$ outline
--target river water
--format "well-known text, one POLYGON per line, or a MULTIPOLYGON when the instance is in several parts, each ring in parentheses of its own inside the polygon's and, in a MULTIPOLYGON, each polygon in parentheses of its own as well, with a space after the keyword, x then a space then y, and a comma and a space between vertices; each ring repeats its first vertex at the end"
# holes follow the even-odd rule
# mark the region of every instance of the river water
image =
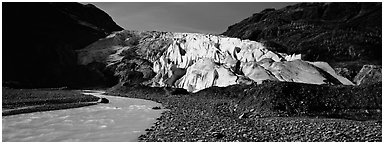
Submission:
POLYGON ((153 110, 152 107, 161 106, 161 104, 151 101, 146 100, 120 97, 103 95, 101 91, 86 91, 86 94, 91 94, 100 97, 106 97, 110 102, 109 104, 99 104, 85 107, 69 109, 31 113, 7 116, 2 116, 2 142, 9 142, 15 141, 34 142, 38 141, 47 142, 56 142, 67 141, 71 142, 75 141, 100 142, 104 142, 108 141, 113 142, 132 142, 137 141, 139 136, 145 133, 145 129, 149 128, 161 114, 165 110, 153 110))

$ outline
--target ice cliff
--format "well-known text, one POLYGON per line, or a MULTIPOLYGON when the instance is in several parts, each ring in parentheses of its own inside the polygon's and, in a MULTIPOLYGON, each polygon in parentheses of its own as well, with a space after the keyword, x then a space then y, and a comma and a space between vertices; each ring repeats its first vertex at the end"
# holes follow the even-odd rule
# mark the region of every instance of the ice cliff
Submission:
POLYGON ((254 41, 240 39, 217 35, 193 33, 183 33, 161 32, 149 31, 143 32, 123 30, 115 33, 90 45, 84 49, 78 51, 78 64, 87 65, 94 63, 102 63, 119 78, 120 83, 129 84, 139 83, 154 86, 169 86, 186 89, 190 92, 196 92, 203 89, 214 86, 223 87, 230 85, 239 84, 261 83, 266 80, 279 81, 284 81, 317 84, 335 84, 354 85, 349 80, 336 74, 332 68, 325 62, 309 62, 301 60, 301 54, 295 54, 291 55, 271 51, 261 43, 254 41))

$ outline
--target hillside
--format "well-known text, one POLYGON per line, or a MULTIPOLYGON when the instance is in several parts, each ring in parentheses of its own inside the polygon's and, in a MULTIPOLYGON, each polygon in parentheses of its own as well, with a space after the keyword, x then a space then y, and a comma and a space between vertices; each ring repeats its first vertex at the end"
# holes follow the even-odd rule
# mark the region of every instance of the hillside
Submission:
POLYGON ((106 81, 104 76, 93 72, 87 68, 76 64, 77 58, 75 50, 80 49, 97 40, 105 37, 114 31, 122 30, 122 28, 115 23, 109 15, 91 4, 85 5, 78 3, 52 3, 40 2, 36 3, 18 2, 4 2, 3 7, 3 85, 15 87, 60 87, 64 86, 75 87, 80 87, 98 85, 105 85, 106 81))
POLYGON ((295 53, 302 54, 303 60, 314 61, 325 61, 331 64, 335 68, 347 68, 354 76, 364 64, 381 64, 382 40, 382 3, 301 3, 280 9, 266 9, 247 18, 229 27, 223 34, 227 36, 264 42, 269 46, 271 50, 275 50, 289 54, 295 53))

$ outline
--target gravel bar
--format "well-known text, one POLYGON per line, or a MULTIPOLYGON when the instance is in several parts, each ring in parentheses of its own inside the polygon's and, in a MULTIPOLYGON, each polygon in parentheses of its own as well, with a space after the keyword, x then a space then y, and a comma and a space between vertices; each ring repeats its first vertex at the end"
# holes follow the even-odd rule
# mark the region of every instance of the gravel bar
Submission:
POLYGON ((233 111, 233 103, 236 101, 232 98, 218 97, 206 95, 202 96, 197 94, 177 95, 169 94, 166 89, 160 88, 131 88, 122 86, 111 88, 107 93, 111 95, 117 95, 125 97, 138 98, 156 101, 162 103, 163 107, 170 110, 163 112, 163 114, 151 128, 147 129, 147 133, 139 137, 139 141, 146 142, 291 142, 295 141, 306 142, 330 142, 334 141, 339 142, 382 142, 382 123, 381 119, 361 120, 352 120, 344 119, 308 116, 280 116, 258 117, 248 117, 243 115, 239 117, 239 113, 233 111))

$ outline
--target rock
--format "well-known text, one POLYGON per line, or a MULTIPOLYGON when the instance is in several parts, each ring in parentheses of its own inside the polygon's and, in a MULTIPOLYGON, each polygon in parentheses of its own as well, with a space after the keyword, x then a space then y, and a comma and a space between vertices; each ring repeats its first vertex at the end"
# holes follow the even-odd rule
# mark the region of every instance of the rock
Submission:
POLYGON ((101 38, 105 37, 114 31, 122 30, 122 28, 115 23, 109 15, 91 4, 84 5, 79 3, 61 3, 55 2, 53 3, 44 2, 40 3, 4 3, 3 8, 3 26, 4 30, 3 47, 3 70, 4 81, 18 81, 22 87, 29 87, 33 88, 40 87, 64 87, 62 86, 74 87, 95 86, 106 85, 106 78, 104 75, 94 71, 84 66, 79 66, 76 61, 77 57, 74 51, 85 47, 101 38), (21 37, 25 37, 22 44, 20 44, 21 37))
POLYGON ((145 131, 154 131, 154 129, 150 128, 149 129, 145 129, 145 131))
POLYGON ((356 76, 354 79, 354 82, 358 85, 364 84, 368 84, 372 83, 381 82, 382 80, 382 71, 381 73, 382 66, 380 65, 364 65, 360 71, 356 76))
POLYGON ((179 88, 165 87, 163 88, 167 95, 185 95, 190 93, 185 89, 181 88, 179 88))
POLYGON ((180 88, 174 88, 172 92, 171 91, 171 95, 186 95, 190 93, 185 89, 181 88, 180 88))
POLYGON ((98 103, 109 103, 109 100, 105 98, 100 98, 98 101, 98 103))
POLYGON ((216 132, 212 133, 212 136, 216 138, 216 139, 220 139, 224 137, 225 137, 225 135, 219 132, 216 132))
POLYGON ((243 113, 237 118, 242 119, 249 118, 249 117, 251 114, 251 112, 245 112, 243 113))

